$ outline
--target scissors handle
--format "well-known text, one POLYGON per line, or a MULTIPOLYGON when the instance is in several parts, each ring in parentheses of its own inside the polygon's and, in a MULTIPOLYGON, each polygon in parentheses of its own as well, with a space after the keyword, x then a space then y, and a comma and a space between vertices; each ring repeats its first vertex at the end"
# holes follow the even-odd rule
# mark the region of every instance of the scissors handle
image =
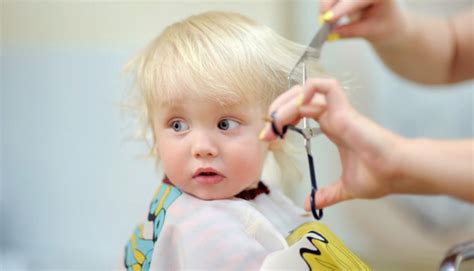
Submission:
POLYGON ((320 220, 323 216, 323 209, 317 209, 315 195, 318 189, 317 184, 313 158, 311 154, 309 152, 308 155, 308 160, 310 172, 311 186, 312 186, 310 199, 311 209, 313 216, 316 220, 320 220))
MULTIPOLYGON (((309 140, 313 137, 315 137, 323 133, 319 127, 305 128, 299 128, 291 125, 287 125, 283 127, 286 133, 287 128, 288 129, 292 130, 300 134, 304 137, 305 140, 309 140)), ((278 135, 280 134, 275 133, 278 135)))
POLYGON ((320 220, 323 216, 323 209, 317 209, 316 206, 315 195, 318 189, 317 184, 316 176, 314 166, 314 161, 313 157, 311 153, 310 142, 311 137, 306 137, 304 130, 309 131, 315 131, 312 129, 320 129, 318 128, 305 128, 301 129, 292 125, 287 125, 283 127, 283 133, 279 132, 274 123, 275 117, 275 112, 271 114, 272 120, 272 128, 274 133, 282 138, 283 138, 285 132, 289 129, 299 133, 304 136, 307 154, 310 173, 311 185, 312 189, 311 190, 311 194, 310 199, 311 209, 313 216, 316 220, 320 220))
POLYGON ((317 209, 315 203, 316 205, 315 198, 316 190, 312 189, 310 198, 311 210, 313 217, 317 220, 321 220, 323 216, 323 209, 317 209))
POLYGON ((315 137, 323 133, 319 127, 313 127, 309 128, 309 127, 307 128, 303 128, 302 130, 303 136, 307 139, 311 139, 309 138, 315 137))

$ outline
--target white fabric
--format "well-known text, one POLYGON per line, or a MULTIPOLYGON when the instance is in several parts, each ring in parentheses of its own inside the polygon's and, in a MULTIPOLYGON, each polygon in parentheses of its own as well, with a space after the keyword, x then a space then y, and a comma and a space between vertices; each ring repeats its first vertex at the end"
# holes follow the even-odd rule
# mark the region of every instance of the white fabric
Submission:
MULTIPOLYGON (((303 209, 297 207, 285 196, 275 188, 270 188, 270 194, 262 194, 253 200, 248 201, 236 198, 227 200, 204 201, 186 194, 179 196, 167 210, 164 226, 154 246, 150 270, 258 270, 262 264, 266 256, 275 251, 284 249, 288 247, 285 239, 290 231, 311 218, 303 209)), ((144 237, 151 236, 152 230, 151 223, 144 227, 144 237)))

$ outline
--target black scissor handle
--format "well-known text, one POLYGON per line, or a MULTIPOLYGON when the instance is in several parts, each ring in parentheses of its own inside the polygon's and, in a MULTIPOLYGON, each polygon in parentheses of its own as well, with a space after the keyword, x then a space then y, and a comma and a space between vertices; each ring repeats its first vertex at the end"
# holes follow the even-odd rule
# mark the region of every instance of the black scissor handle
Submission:
MULTIPOLYGON (((318 188, 317 183, 314 165, 314 161, 312 156, 309 151, 307 154, 311 181, 311 188, 312 186, 310 200, 312 215, 316 220, 320 220, 323 216, 323 209, 317 209, 316 206, 315 195, 318 188)), ((271 112, 271 126, 274 134, 278 136, 283 139, 284 136, 288 129, 292 130, 302 135, 306 140, 310 140, 306 136, 302 129, 299 128, 292 125, 284 125, 281 133, 277 128, 275 122, 276 115, 276 111, 271 112)))
POLYGON ((286 133, 289 126, 290 125, 287 125, 283 126, 282 131, 282 132, 279 131, 275 123, 276 113, 276 111, 273 111, 270 116, 271 116, 271 127, 274 134, 278 136, 282 139, 284 138, 284 136, 286 133))
POLYGON ((316 204, 315 195, 317 190, 316 189, 312 189, 310 197, 311 210, 313 217, 317 220, 318 220, 322 219, 323 215, 323 209, 318 209, 316 208, 316 204))

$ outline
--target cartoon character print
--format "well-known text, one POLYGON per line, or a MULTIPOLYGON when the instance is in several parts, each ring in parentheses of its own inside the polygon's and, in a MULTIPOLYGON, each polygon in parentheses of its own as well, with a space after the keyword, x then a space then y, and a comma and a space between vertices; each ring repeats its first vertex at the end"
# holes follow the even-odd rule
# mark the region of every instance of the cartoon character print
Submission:
POLYGON ((299 250, 300 257, 306 264, 310 270, 370 270, 370 268, 355 255, 349 251, 345 245, 324 225, 318 222, 309 222, 300 226, 296 229, 288 236, 287 241, 289 245, 300 243, 301 247, 299 250))
POLYGON ((151 201, 148 217, 148 221, 143 224, 138 226, 132 235, 125 249, 125 256, 124 263, 127 271, 149 271, 155 242, 157 241, 160 233, 165 221, 166 212, 169 207, 182 193, 179 189, 171 185, 163 183, 155 193, 152 202, 151 201), (150 227, 152 228, 152 236, 146 236, 145 229, 150 227))

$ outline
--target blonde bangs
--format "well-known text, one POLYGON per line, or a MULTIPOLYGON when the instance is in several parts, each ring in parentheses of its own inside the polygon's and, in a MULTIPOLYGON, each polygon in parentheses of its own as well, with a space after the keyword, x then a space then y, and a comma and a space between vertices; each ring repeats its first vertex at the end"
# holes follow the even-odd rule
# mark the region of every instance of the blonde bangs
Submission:
POLYGON ((224 105, 254 101, 267 105, 280 94, 287 89, 287 74, 305 48, 280 37, 267 27, 259 24, 243 16, 234 13, 211 12, 191 17, 183 21, 171 25, 138 56, 139 60, 132 64, 136 69, 136 76, 139 86, 150 106, 159 106, 163 104, 175 103, 184 98, 209 99, 216 101, 224 105))

